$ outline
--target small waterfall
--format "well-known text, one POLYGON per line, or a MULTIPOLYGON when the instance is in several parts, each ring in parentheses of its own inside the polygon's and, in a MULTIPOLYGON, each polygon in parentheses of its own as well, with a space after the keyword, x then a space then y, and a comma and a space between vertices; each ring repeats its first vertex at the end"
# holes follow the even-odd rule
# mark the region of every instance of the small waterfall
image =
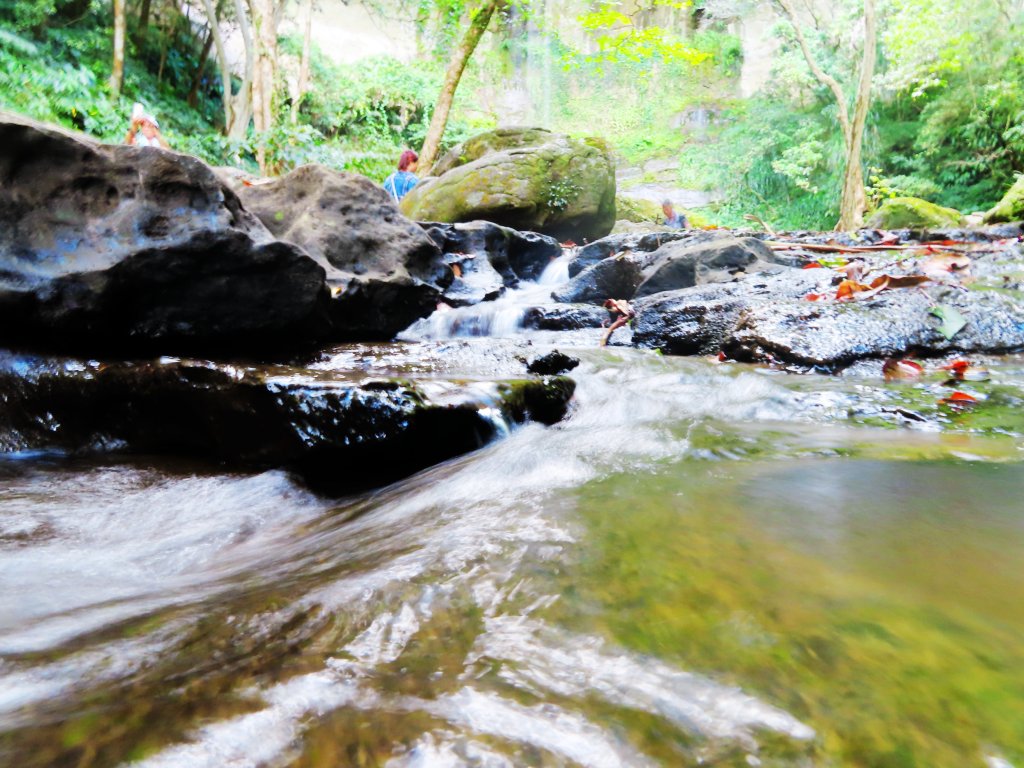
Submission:
POLYGON ((461 337, 505 337, 514 336, 522 330, 522 321, 526 311, 532 306, 551 302, 550 295, 553 288, 563 284, 569 280, 568 267, 572 255, 564 254, 549 263, 536 282, 522 282, 519 288, 507 292, 498 299, 470 306, 455 308, 442 307, 426 318, 416 322, 400 334, 398 338, 404 341, 434 340, 461 337))

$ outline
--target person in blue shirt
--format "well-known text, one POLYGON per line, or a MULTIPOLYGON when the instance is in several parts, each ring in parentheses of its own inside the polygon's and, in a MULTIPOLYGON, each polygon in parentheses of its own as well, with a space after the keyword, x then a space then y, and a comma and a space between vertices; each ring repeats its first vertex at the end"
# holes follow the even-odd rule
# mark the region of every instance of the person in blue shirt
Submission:
POLYGON ((418 182, 418 178, 415 174, 418 162, 418 154, 411 150, 404 150, 401 155, 398 164, 398 170, 390 175, 383 183, 383 187, 392 197, 397 204, 418 182))
POLYGON ((677 214, 674 210, 672 201, 666 198, 662 203, 662 208, 665 219, 665 226, 675 229, 688 229, 688 222, 685 215, 681 213, 677 214))

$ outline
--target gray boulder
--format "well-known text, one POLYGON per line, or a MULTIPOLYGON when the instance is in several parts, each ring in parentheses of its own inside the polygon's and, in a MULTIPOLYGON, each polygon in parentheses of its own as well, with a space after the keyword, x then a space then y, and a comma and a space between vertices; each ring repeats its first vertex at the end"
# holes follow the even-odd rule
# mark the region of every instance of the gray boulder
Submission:
POLYGON ((603 260, 585 269, 562 288, 553 292, 552 297, 555 301, 567 303, 586 303, 601 304, 608 298, 627 299, 632 297, 643 280, 643 269, 650 255, 640 253, 624 252, 603 260))
POLYGON ((665 291, 685 288, 701 284, 726 282, 736 279, 737 275, 761 270, 772 263, 774 257, 770 248, 758 239, 747 237, 738 239, 730 236, 722 236, 697 244, 681 241, 664 245, 652 254, 643 272, 643 278, 636 291, 636 297, 646 296, 665 291))
POLYGON ((0 341, 80 350, 89 353, 112 350, 141 353, 199 350, 209 353, 288 350, 308 346, 330 336, 324 269, 295 245, 274 241, 260 222, 245 211, 234 193, 199 159, 159 149, 103 145, 78 134, 11 115, 0 115, 0 341))
POLYGON ((615 186, 614 167, 608 147, 600 139, 576 139, 541 129, 515 129, 498 130, 476 137, 457 147, 435 166, 436 176, 423 180, 401 202, 402 211, 411 218, 423 221, 460 222, 484 220, 521 230, 540 232, 560 238, 593 239, 601 237, 611 231, 615 218, 615 186))
POLYGON ((835 274, 825 269, 803 270, 777 266, 760 273, 727 283, 715 283, 660 293, 636 300, 633 305, 638 314, 634 322, 633 345, 658 350, 668 354, 687 355, 718 353, 745 312, 754 307, 771 306, 780 300, 802 300, 805 294, 829 290, 835 274))
POLYGON ((552 260, 562 255, 562 247, 554 238, 531 232, 523 232, 484 221, 474 221, 466 223, 421 223, 427 234, 443 252, 445 262, 459 271, 452 283, 444 292, 444 301, 453 306, 461 306, 495 298, 507 288, 517 288, 521 280, 537 280, 552 260))
POLYGON ((299 245, 324 268, 332 297, 330 308, 334 338, 345 340, 385 340, 432 311, 452 279, 452 272, 442 262, 439 248, 418 225, 403 217, 388 194, 379 186, 360 175, 335 171, 320 165, 306 165, 280 178, 240 188, 239 196, 247 209, 260 219, 275 237, 299 245))
POLYGON ((700 242, 709 238, 708 233, 698 232, 691 230, 675 230, 641 233, 622 233, 609 235, 579 248, 569 265, 569 276, 574 277, 588 267, 614 254, 627 251, 642 252, 654 252, 666 243, 684 240, 691 242, 700 242))

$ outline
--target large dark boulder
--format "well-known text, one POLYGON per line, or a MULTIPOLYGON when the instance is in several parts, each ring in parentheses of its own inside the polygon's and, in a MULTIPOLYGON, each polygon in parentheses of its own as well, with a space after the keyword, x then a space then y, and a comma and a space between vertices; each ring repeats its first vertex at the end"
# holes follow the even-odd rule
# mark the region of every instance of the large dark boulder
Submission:
POLYGON ((641 253, 623 252, 594 264, 581 272, 567 284, 552 293, 552 297, 555 301, 567 303, 588 303, 601 304, 608 298, 627 299, 632 297, 643 280, 643 270, 649 256, 641 253))
POLYGON ((560 238, 593 239, 607 235, 615 222, 615 188, 614 165, 608 147, 600 139, 576 139, 542 129, 508 128, 478 136, 455 148, 434 167, 436 175, 420 182, 401 202, 402 211, 411 218, 426 221, 459 222, 485 220, 520 230, 540 232, 560 238))
POLYGON ((275 237, 299 245, 324 268, 332 296, 331 311, 334 338, 342 340, 385 340, 432 311, 452 279, 452 272, 442 262, 438 247, 419 226, 403 217, 389 195, 379 186, 361 175, 334 171, 320 165, 307 165, 277 179, 240 188, 239 195, 247 210, 257 216, 275 237))
POLYGON ((737 275, 761 270, 772 263, 774 257, 770 248, 758 239, 723 236, 695 244, 685 241, 675 242, 664 245, 652 254, 643 272, 643 278, 635 293, 636 297, 648 296, 660 292, 685 288, 700 284, 727 282, 735 279, 737 275))
POLYGON ((521 280, 537 280, 551 261, 562 255, 562 246, 553 238, 533 232, 523 232, 484 221, 452 224, 431 222, 421 223, 428 236, 443 251, 444 259, 457 273, 453 281, 445 290, 443 296, 445 302, 453 306, 464 306, 496 298, 507 288, 518 288, 521 280))
POLYGON ((554 330, 558 331, 573 330, 588 328, 598 328, 610 318, 606 310, 600 307, 588 304, 556 304, 530 307, 524 314, 522 324, 524 328, 539 330, 554 330))
POLYGON ((132 363, 0 354, 0 452, 45 448, 91 453, 108 451, 184 455, 250 471, 282 466, 297 473, 316 488, 337 493, 382 484, 483 445, 500 433, 502 425, 492 415, 495 406, 508 425, 531 419, 550 425, 563 417, 575 385, 565 378, 499 380, 488 386, 432 381, 429 390, 407 380, 371 378, 354 371, 313 371, 288 367, 261 368, 172 359, 132 363))
POLYGON ((578 248, 568 268, 570 277, 574 277, 588 267, 615 254, 629 251, 646 253, 655 251, 666 243, 684 240, 691 242, 701 242, 709 237, 708 233, 698 232, 691 230, 674 230, 643 233, 622 233, 609 235, 586 245, 578 248))
POLYGON ((329 335, 324 269, 295 245, 274 241, 262 224, 244 210, 235 194, 200 160, 161 149, 103 145, 77 134, 10 115, 0 115, 0 341, 86 351, 164 352, 200 349, 210 353, 287 350, 315 343, 329 335))
POLYGON ((802 300, 806 294, 829 291, 836 274, 826 269, 802 270, 776 266, 763 272, 727 283, 713 283, 672 291, 662 292, 634 301, 633 306, 637 313, 632 340, 634 345, 677 355, 713 354, 719 351, 745 312, 754 307, 772 306, 779 300, 802 300))

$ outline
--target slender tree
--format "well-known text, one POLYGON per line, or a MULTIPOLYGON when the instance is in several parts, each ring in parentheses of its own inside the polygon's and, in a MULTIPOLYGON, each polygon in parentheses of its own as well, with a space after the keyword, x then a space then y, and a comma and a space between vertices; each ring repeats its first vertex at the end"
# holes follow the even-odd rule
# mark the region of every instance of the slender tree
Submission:
POLYGON ((301 23, 303 31, 303 43, 300 61, 296 94, 292 102, 291 115, 291 123, 296 125, 302 99, 307 91, 309 77, 313 0, 303 0, 301 23))
POLYGON ((244 136, 251 118, 251 86, 254 61, 251 44, 251 35, 244 9, 239 0, 235 0, 235 9, 245 48, 246 58, 242 84, 237 94, 233 95, 231 71, 218 11, 220 2, 216 8, 212 0, 203 0, 205 12, 210 23, 210 29, 216 49, 222 84, 222 99, 224 115, 224 134, 236 139, 244 136))
POLYGON ((485 4, 477 9, 473 13, 469 26, 459 43, 452 49, 444 80, 419 157, 419 168, 421 172, 428 173, 436 160, 458 84, 468 62, 476 48, 501 0, 487 0, 485 4))
POLYGON ((838 117, 845 145, 845 160, 844 177, 840 205, 840 220, 836 228, 843 230, 854 230, 862 225, 866 202, 861 159, 864 129, 870 104, 871 86, 876 55, 877 23, 875 12, 875 0, 863 0, 864 43, 857 88, 854 99, 854 111, 851 119, 846 95, 840 83, 820 66, 811 49, 791 0, 778 0, 794 28, 797 39, 805 59, 814 77, 831 91, 836 102, 838 117))
POLYGON ((262 136, 257 147, 257 159, 261 172, 265 174, 269 171, 266 154, 266 134, 274 127, 274 99, 277 63, 277 32, 283 5, 272 0, 250 0, 250 7, 255 35, 254 39, 255 67, 252 86, 253 122, 255 130, 262 136))
POLYGON ((123 87, 124 75, 125 42, 126 30, 126 19, 125 0, 112 0, 114 20, 113 35, 113 52, 112 71, 109 83, 111 89, 115 95, 119 95, 123 87))

